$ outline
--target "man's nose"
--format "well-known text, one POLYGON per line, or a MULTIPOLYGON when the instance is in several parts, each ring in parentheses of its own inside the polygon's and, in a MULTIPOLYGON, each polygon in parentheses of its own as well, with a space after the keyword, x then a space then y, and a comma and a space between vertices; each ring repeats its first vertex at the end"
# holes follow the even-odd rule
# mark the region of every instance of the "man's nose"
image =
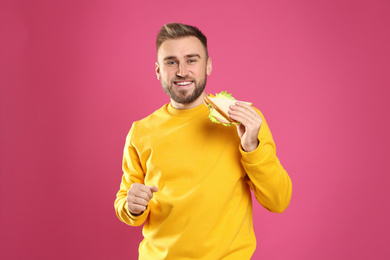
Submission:
POLYGON ((184 64, 180 64, 178 67, 177 76, 184 77, 186 77, 188 74, 188 69, 186 65, 184 64))

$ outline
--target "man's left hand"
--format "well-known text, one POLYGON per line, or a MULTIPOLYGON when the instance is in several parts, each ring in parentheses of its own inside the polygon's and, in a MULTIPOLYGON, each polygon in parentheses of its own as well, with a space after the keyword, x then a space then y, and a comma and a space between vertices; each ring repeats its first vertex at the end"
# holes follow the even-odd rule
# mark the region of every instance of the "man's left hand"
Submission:
POLYGON ((241 123, 237 127, 238 134, 241 139, 241 145, 244 151, 249 152, 253 151, 258 147, 259 143, 258 136, 262 122, 262 118, 256 111, 253 107, 247 104, 237 101, 235 105, 230 106, 229 114, 230 118, 235 120, 241 123))

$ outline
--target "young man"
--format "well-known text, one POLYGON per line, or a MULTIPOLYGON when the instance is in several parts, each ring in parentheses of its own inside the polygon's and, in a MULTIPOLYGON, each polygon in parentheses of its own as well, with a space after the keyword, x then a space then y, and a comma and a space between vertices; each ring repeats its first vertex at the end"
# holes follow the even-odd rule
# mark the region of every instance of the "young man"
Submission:
POLYGON ((212 123, 208 118, 209 109, 203 104, 207 76, 212 72, 212 62, 208 55, 206 38, 196 27, 175 23, 164 25, 157 36, 157 51, 156 74, 171 101, 144 119, 134 122, 126 139, 123 162, 123 177, 115 203, 116 213, 120 220, 132 226, 138 226, 144 223, 143 232, 144 238, 139 247, 139 259, 250 259, 256 247, 256 240, 253 229, 251 188, 260 204, 272 212, 283 212, 290 202, 292 187, 291 180, 276 156, 275 147, 269 128, 260 111, 248 105, 237 102, 235 106, 231 106, 230 117, 242 123, 236 127, 228 127, 212 123))

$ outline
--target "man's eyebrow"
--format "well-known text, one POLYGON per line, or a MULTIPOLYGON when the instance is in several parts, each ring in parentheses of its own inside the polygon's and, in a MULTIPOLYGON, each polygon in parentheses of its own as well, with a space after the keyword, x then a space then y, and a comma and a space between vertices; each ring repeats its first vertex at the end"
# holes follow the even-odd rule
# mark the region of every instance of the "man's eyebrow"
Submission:
POLYGON ((197 57, 197 58, 201 58, 199 54, 189 54, 184 57, 190 58, 197 57))
MULTIPOLYGON (((184 56, 187 58, 193 58, 195 57, 200 58, 202 57, 198 54, 188 54, 184 56)), ((175 56, 168 56, 164 58, 163 57, 163 61, 172 60, 174 60, 178 58, 175 56)))
POLYGON ((177 58, 174 56, 168 56, 164 58, 163 61, 169 60, 173 60, 177 58))

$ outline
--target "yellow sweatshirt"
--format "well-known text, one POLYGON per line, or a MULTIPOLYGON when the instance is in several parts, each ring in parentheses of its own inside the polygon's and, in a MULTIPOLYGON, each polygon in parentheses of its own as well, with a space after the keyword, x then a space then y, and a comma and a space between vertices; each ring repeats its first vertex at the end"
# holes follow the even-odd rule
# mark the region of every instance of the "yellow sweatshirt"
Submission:
POLYGON ((189 110, 177 110, 169 104, 164 106, 149 116, 139 121, 134 122, 126 139, 123 162, 123 177, 115 202, 116 213, 120 220, 132 226, 144 225, 143 230, 144 239, 139 245, 139 259, 151 260, 164 259, 203 259, 207 260, 226 259, 241 260, 250 259, 256 247, 256 240, 253 228, 252 205, 250 187, 254 192, 257 199, 270 212, 283 212, 290 202, 292 187, 291 180, 276 156, 275 147, 270 130, 262 114, 257 110, 263 119, 259 135, 260 145, 254 152, 246 153, 241 148, 236 126, 227 127, 213 123, 208 118, 209 109, 204 104, 189 110), (159 190, 153 196, 146 211, 140 216, 134 216, 129 212, 126 200, 127 192, 133 183, 140 183, 150 186, 155 185, 159 190))

